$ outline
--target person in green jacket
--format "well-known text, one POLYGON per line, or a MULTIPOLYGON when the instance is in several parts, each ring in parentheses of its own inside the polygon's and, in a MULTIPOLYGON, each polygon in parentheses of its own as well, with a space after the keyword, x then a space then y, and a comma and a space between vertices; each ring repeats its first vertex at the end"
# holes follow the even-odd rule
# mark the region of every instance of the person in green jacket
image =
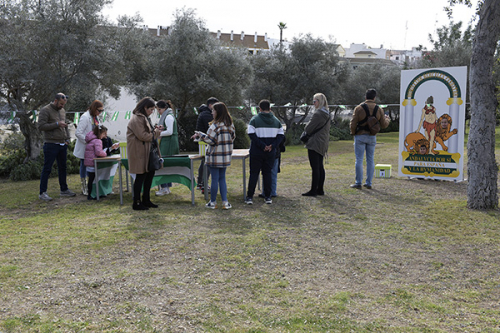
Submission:
MULTIPOLYGON (((178 137, 177 122, 173 110, 174 106, 170 100, 165 101, 161 100, 156 103, 156 107, 161 116, 160 117, 159 125, 162 125, 164 129, 161 133, 160 144, 160 152, 163 157, 179 154, 179 142, 178 137)), ((162 196, 170 193, 170 188, 173 184, 171 183, 160 184, 160 190, 156 192, 156 196, 162 196)))

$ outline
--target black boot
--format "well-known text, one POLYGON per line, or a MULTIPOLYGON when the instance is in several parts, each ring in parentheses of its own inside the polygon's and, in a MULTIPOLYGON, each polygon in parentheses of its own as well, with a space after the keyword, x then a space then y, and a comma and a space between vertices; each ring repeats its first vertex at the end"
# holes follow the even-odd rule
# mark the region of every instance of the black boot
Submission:
POLYGON ((145 207, 154 208, 158 208, 158 205, 157 205, 153 203, 149 200, 147 200, 147 201, 143 199, 143 203, 142 203, 145 207))
POLYGON ((149 208, 147 206, 143 205, 143 203, 139 200, 134 200, 133 207, 132 205, 134 211, 135 210, 148 210, 149 208))

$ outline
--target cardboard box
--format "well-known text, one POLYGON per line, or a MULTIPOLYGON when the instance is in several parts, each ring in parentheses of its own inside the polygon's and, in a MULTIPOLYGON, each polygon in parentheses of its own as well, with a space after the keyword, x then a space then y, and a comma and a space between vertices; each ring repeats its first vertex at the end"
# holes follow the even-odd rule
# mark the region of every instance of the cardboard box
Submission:
POLYGON ((389 178, 391 177, 391 173, 392 165, 388 164, 376 164, 375 167, 375 177, 378 178, 389 178))

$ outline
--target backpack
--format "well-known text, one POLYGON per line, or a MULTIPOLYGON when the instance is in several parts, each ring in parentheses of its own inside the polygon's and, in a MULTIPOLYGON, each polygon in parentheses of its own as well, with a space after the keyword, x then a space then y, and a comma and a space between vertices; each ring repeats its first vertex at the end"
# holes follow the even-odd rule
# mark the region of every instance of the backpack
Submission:
POLYGON ((376 119, 376 115, 378 111, 378 105, 375 105, 375 107, 371 116, 369 113, 369 109, 366 103, 362 103, 364 104, 361 104, 362 108, 364 109, 366 113, 366 117, 360 122, 359 121, 357 131, 361 130, 365 130, 369 132, 371 136, 372 135, 376 135, 380 130, 381 129, 380 124, 377 118, 376 119))

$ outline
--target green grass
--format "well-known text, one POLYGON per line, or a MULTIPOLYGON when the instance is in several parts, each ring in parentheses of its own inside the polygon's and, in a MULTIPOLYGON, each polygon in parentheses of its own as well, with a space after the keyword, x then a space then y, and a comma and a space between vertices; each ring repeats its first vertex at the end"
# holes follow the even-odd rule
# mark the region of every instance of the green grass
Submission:
MULTIPOLYGON (((0 182, 0 332, 375 332, 500 332, 500 258, 498 244, 500 240, 500 211, 474 211, 466 209, 466 183, 419 181, 400 178, 376 179, 373 191, 349 189, 354 177, 354 158, 352 141, 337 141, 330 144, 326 167, 327 176, 325 197, 305 198, 300 194, 308 190, 311 175, 305 149, 300 146, 287 147, 279 177, 278 196, 270 206, 256 199, 253 206, 244 205, 242 196, 241 161, 234 161, 228 172, 229 199, 234 209, 227 211, 205 209, 203 196, 197 191, 196 206, 191 206, 189 189, 180 185, 173 186, 171 195, 154 198, 161 208, 138 213, 131 209, 131 195, 125 191, 125 205, 120 206, 118 194, 97 202, 90 202, 80 195, 76 198, 58 198, 57 178, 49 179, 49 194, 56 199, 48 204, 37 199, 39 181, 15 183, 7 181, 0 182)), ((393 164, 393 174, 397 169, 398 133, 378 135, 376 163, 393 164)), ((69 176, 70 189, 78 189, 78 175, 69 176)), ((500 139, 497 134, 497 157, 500 152, 500 139)))

